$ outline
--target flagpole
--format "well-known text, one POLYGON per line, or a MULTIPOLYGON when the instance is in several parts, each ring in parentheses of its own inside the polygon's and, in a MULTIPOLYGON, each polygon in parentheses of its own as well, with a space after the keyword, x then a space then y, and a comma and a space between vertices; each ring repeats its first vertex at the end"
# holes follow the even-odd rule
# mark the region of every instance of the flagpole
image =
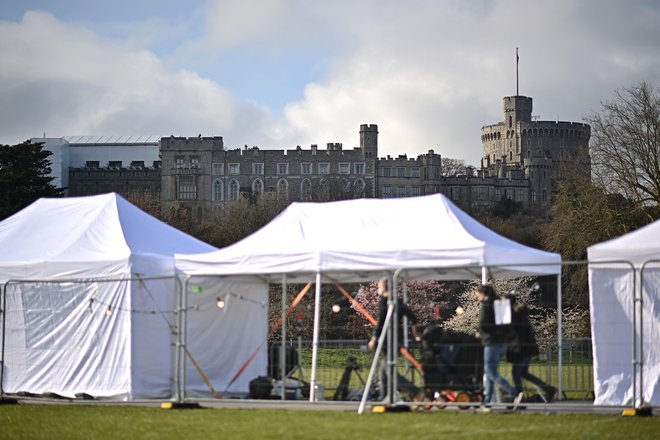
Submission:
POLYGON ((516 96, 519 96, 519 80, 518 69, 519 59, 518 52, 518 48, 516 48, 516 96))

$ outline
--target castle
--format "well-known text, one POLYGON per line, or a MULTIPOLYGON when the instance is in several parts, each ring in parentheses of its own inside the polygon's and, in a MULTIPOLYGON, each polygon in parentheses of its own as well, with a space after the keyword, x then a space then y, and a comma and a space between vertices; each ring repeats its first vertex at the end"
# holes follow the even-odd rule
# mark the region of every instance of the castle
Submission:
MULTIPOLYGON (((591 128, 586 123, 539 121, 532 117, 532 98, 517 95, 504 98, 502 122, 480 128, 483 154, 479 168, 467 167, 464 175, 442 175, 442 156, 431 150, 412 159, 403 154, 396 157, 378 157, 378 126, 373 124, 360 125, 358 147, 346 150, 341 143, 329 143, 324 150, 313 144, 307 149, 269 150, 256 147, 226 148, 222 137, 163 137, 155 139, 32 138, 32 142, 45 142, 45 148, 54 152, 53 159, 56 182, 68 187, 68 196, 87 195, 113 191, 126 195, 138 193, 160 199, 163 208, 183 207, 189 210, 193 222, 209 219, 227 204, 246 196, 275 197, 284 201, 330 200, 366 197, 391 198, 443 193, 468 213, 492 205, 503 198, 512 199, 526 207, 542 206, 549 201, 557 179, 561 179, 565 165, 587 156, 591 128)), ((588 159, 582 171, 590 174, 588 159)))

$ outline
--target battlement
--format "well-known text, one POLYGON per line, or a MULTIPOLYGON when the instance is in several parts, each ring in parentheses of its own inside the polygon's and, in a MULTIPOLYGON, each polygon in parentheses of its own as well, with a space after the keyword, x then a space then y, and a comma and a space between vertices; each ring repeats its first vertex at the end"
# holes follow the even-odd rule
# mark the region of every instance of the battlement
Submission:
POLYGON ((360 127, 360 132, 366 132, 366 131, 378 133, 378 125, 376 124, 361 124, 360 127))
POLYGON ((161 138, 160 143, 161 150, 224 150, 223 136, 203 137, 200 135, 196 137, 177 137, 173 136, 161 138))

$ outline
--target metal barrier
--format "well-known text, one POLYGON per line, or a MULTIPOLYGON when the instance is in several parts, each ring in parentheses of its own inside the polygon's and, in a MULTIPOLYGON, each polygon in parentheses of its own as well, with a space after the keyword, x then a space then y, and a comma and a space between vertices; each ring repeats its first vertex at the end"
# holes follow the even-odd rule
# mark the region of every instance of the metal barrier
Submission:
MULTIPOLYGON (((325 391, 325 399, 332 399, 336 393, 348 366, 352 366, 350 358, 356 359, 359 369, 353 369, 348 385, 350 400, 360 400, 355 390, 363 391, 373 354, 367 350, 366 340, 337 340, 320 340, 317 379, 325 391)), ((593 372, 591 338, 566 338, 563 342, 563 376, 564 382, 563 399, 593 400, 593 372)), ((540 343, 542 353, 531 363, 531 371, 549 384, 557 384, 559 367, 556 343, 540 343)), ((309 381, 309 373, 311 366, 311 340, 297 340, 286 345, 298 351, 298 364, 289 364, 292 378, 309 381)), ((399 370, 419 386, 423 386, 425 379, 412 368, 406 366, 405 360, 401 358, 399 364, 399 370)), ((510 376, 510 365, 504 362, 500 368, 503 375, 510 376)), ((421 358, 421 346, 412 346, 412 351, 416 358, 421 358)), ((280 341, 270 344, 270 351, 279 351, 280 341)), ((277 369, 278 365, 269 365, 269 376, 277 369)), ((470 368, 466 365, 462 368, 470 368)))

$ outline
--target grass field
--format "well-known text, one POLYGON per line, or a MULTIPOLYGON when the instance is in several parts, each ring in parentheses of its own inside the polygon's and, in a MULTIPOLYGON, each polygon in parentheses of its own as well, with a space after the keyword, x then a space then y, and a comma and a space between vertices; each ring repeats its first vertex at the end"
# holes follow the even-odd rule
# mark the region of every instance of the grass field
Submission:
POLYGON ((512 414, 455 413, 451 412, 364 414, 360 416, 354 413, 333 411, 303 411, 260 409, 190 409, 166 410, 155 407, 120 406, 21 405, 1 405, 0 410, 0 438, 7 439, 270 439, 412 439, 416 440, 446 438, 489 439, 619 439, 623 438, 640 439, 656 438, 660 429, 660 417, 625 417, 610 415, 551 415, 518 413, 512 414))

